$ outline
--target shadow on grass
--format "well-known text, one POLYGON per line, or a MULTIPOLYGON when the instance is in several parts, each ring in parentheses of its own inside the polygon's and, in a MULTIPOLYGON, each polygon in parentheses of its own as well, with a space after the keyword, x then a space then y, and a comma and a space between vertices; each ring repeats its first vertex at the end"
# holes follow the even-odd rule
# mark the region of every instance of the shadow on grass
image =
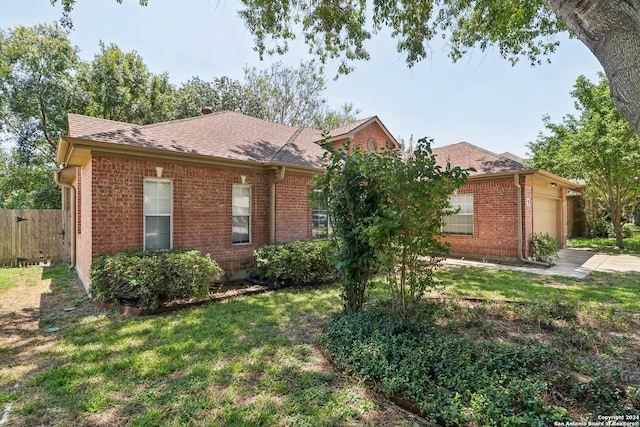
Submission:
MULTIPOLYGON (((50 424, 97 425, 291 425, 295 424, 316 425, 361 424, 368 422, 375 424, 401 423, 399 414, 381 414, 363 387, 349 382, 334 372, 315 347, 325 316, 340 307, 337 289, 333 287, 293 288, 251 296, 245 296, 162 315, 142 318, 97 316, 76 311, 77 315, 55 320, 51 324, 60 325, 59 344, 47 354, 48 363, 36 369, 37 374, 23 385, 25 398, 20 405, 16 425, 50 424)), ((53 295, 43 295, 42 304, 54 307, 57 314, 65 304, 55 297, 56 292, 66 293, 66 285, 61 277, 60 284, 52 285, 53 295)), ((54 271, 52 281, 60 277, 54 271)))

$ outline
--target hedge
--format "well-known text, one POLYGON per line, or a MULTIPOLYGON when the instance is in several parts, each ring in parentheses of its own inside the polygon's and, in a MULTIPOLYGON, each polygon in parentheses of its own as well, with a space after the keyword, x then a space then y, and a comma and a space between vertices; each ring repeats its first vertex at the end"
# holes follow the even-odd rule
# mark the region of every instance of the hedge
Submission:
POLYGON ((216 262, 208 255, 202 255, 197 250, 181 249, 173 249, 168 251, 129 251, 120 253, 114 256, 102 255, 93 260, 91 270, 92 291, 96 299, 105 302, 114 302, 138 306, 139 308, 155 309, 176 300, 208 297, 215 285, 215 281, 219 279, 223 272, 216 262))

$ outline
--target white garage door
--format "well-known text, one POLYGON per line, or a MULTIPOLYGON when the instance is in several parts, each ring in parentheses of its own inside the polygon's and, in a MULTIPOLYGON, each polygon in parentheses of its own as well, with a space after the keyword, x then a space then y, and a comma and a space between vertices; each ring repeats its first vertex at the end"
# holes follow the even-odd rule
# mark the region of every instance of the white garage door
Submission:
POLYGON ((559 232, 558 228, 559 222, 559 217, 558 200, 552 198, 537 196, 533 196, 533 233, 547 233, 558 240, 559 232))

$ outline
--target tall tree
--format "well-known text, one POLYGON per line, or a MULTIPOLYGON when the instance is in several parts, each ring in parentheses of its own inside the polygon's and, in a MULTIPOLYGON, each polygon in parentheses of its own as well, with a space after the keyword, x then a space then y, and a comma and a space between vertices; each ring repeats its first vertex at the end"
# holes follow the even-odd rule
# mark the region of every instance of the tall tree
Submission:
POLYGON ((23 158, 17 150, 0 150, 0 209, 60 209, 61 202, 60 193, 55 190, 52 178, 52 166, 44 156, 33 156, 28 160, 23 158))
POLYGON ((214 78, 212 82, 205 81, 198 77, 194 77, 190 80, 182 84, 178 91, 178 100, 177 109, 180 118, 187 117, 193 117, 201 114, 202 107, 208 107, 215 111, 234 111, 258 117, 262 117, 262 111, 257 106, 257 97, 247 91, 244 85, 240 81, 225 76, 214 78))
POLYGON ((147 124, 172 118, 176 115, 173 110, 175 102, 175 90, 169 82, 166 74, 154 75, 149 71, 141 56, 134 51, 125 53, 117 45, 100 42, 100 51, 89 65, 84 67, 78 75, 78 80, 88 95, 89 101, 83 112, 88 115, 112 120, 143 124, 147 124))
POLYGON ((427 56, 429 40, 441 36, 448 39, 451 60, 456 61, 470 49, 477 47, 483 51, 495 45, 503 57, 514 63, 524 56, 533 64, 541 63, 541 57, 554 52, 559 43, 555 37, 559 33, 568 30, 586 45, 598 59, 609 78, 614 105, 640 134, 640 0, 532 0, 510 1, 482 0, 406 0, 398 1, 374 0, 370 2, 359 0, 344 0, 337 5, 334 0, 313 1, 309 0, 242 0, 245 6, 240 14, 255 38, 256 48, 260 54, 287 51, 289 42, 300 33, 300 26, 311 52, 319 56, 323 62, 328 58, 341 58, 340 72, 349 72, 352 60, 370 59, 364 43, 384 27, 390 28, 392 36, 398 39, 397 50, 406 54, 406 61, 410 67, 427 56), (371 16, 371 23, 367 24, 367 16, 371 16))
POLYGON ((255 94, 262 108, 262 119, 294 126, 303 126, 323 128, 323 130, 330 130, 326 126, 338 127, 355 120, 356 112, 351 104, 344 104, 341 110, 332 110, 328 108, 326 99, 322 97, 322 93, 326 88, 322 67, 316 67, 315 61, 301 62, 299 68, 290 68, 285 66, 280 62, 274 63, 269 69, 259 70, 255 68, 245 68, 245 83, 249 92, 255 94))
MULTIPOLYGON (((540 57, 554 51, 559 43, 553 36, 567 29, 589 48, 602 65, 609 80, 614 105, 631 124, 635 131, 640 134, 640 0, 531 0, 509 1, 483 0, 375 0, 369 1, 357 0, 241 0, 245 7, 239 12, 255 38, 256 48, 260 54, 288 51, 288 43, 302 32, 311 53, 319 56, 323 62, 328 58, 341 58, 340 72, 351 70, 351 61, 370 59, 364 43, 385 26, 398 39, 397 50, 406 54, 407 64, 412 65, 427 56, 429 41, 438 36, 446 37, 451 47, 450 56, 455 61, 471 48, 478 47, 483 50, 496 45, 502 55, 514 63, 523 55, 533 63, 540 63, 540 57)), ((70 23, 69 14, 76 0, 50 0, 52 4, 62 3, 64 12, 63 21, 70 23)), ((139 0, 145 6, 149 0, 139 0)))
POLYGON ((543 118, 549 134, 540 134, 537 140, 528 144, 533 156, 531 160, 533 165, 570 178, 587 180, 587 194, 599 208, 609 213, 615 230, 617 246, 624 247, 622 224, 625 217, 631 217, 639 202, 640 188, 640 138, 615 108, 610 97, 606 76, 601 74, 599 83, 592 83, 585 76, 578 77, 572 93, 579 116, 566 115, 562 124, 553 124, 548 117, 543 118))
POLYGON ((10 134, 18 149, 24 158, 42 155, 53 163, 58 138, 65 128, 65 114, 72 106, 75 101, 68 96, 73 83, 73 74, 79 62, 76 50, 71 44, 67 32, 58 25, 40 25, 32 27, 17 27, 6 34, 0 32, 0 57, 2 61, 0 75, 0 97, 5 103, 1 116, 4 130, 10 134))

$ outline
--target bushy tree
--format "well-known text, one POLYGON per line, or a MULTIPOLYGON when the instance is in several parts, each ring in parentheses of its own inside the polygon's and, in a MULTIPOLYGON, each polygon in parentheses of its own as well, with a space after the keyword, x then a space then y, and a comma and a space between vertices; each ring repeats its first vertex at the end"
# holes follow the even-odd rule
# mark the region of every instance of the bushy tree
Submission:
POLYGON ((78 75, 78 82, 83 89, 89 102, 79 110, 86 115, 118 121, 140 124, 148 124, 175 118, 175 90, 169 82, 167 74, 155 75, 148 70, 141 56, 134 51, 124 52, 115 44, 106 44, 100 41, 100 51, 88 65, 83 67, 78 75))
POLYGON ((572 93, 579 116, 567 115, 561 124, 552 124, 549 117, 543 118, 548 134, 541 133, 535 142, 530 142, 528 146, 533 155, 531 161, 532 165, 569 178, 585 180, 587 185, 586 194, 601 211, 607 212, 613 224, 617 246, 624 247, 623 223, 625 218, 631 218, 635 209, 639 202, 640 188, 640 138, 612 104, 606 77, 601 73, 599 83, 593 83, 583 76, 578 77, 572 93))
POLYGON ((52 171, 50 165, 43 156, 32 156, 28 158, 22 157, 17 150, 0 150, 0 209, 59 209, 61 205, 60 193, 55 189, 52 177, 52 171))
POLYGON ((74 72, 79 62, 76 50, 71 44, 66 31, 56 24, 50 25, 40 24, 32 27, 19 26, 7 32, 0 33, 0 55, 2 59, 4 71, 0 74, 0 97, 4 102, 4 110, 1 116, 3 128, 9 135, 23 158, 43 156, 50 162, 54 161, 58 138, 65 128, 65 113, 72 107, 74 100, 69 98, 69 90, 73 84, 74 72))
POLYGON ((449 247, 440 239, 442 216, 452 213, 448 198, 454 190, 465 183, 470 171, 448 165, 444 167, 438 165, 430 147, 430 140, 420 138, 413 153, 406 157, 402 151, 384 150, 374 153, 366 153, 358 149, 351 151, 349 145, 339 151, 328 147, 326 172, 316 178, 310 195, 315 202, 324 204, 327 208, 335 242, 338 247, 337 266, 343 282, 342 296, 349 311, 359 311, 364 303, 367 284, 372 275, 379 272, 386 274, 392 289, 396 308, 403 314, 410 313, 432 282, 432 273, 449 247))
POLYGON ((326 99, 321 94, 326 88, 322 67, 317 67, 314 61, 300 63, 298 68, 286 67, 280 62, 275 63, 268 69, 245 68, 245 83, 249 93, 255 94, 257 101, 262 108, 257 116, 263 119, 292 126, 302 126, 318 128, 324 131, 333 129, 357 120, 355 116, 359 111, 354 109, 353 104, 344 104, 339 111, 328 108, 326 99))

